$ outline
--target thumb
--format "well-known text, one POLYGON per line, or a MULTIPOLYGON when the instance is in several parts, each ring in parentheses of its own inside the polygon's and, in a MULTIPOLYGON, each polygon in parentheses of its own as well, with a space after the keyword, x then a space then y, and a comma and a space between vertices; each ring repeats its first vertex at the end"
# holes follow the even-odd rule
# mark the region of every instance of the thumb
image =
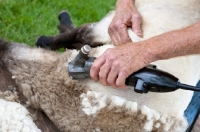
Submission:
POLYGON ((133 31, 137 36, 142 38, 143 36, 141 25, 142 23, 142 18, 141 17, 137 17, 137 19, 134 19, 132 22, 132 29, 133 31))

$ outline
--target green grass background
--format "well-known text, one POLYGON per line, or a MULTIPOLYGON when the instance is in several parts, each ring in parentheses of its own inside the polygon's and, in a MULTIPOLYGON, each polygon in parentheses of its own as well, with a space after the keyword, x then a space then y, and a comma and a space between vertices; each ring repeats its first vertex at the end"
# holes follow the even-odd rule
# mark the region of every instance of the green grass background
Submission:
POLYGON ((72 20, 76 26, 80 26, 81 24, 99 21, 102 17, 106 15, 109 11, 115 9, 115 4, 116 0, 0 0, 0 38, 10 41, 16 42, 25 43, 31 46, 35 45, 36 38, 40 35, 54 35, 58 33, 57 27, 58 23, 57 17, 60 11, 66 9, 70 13, 72 20))

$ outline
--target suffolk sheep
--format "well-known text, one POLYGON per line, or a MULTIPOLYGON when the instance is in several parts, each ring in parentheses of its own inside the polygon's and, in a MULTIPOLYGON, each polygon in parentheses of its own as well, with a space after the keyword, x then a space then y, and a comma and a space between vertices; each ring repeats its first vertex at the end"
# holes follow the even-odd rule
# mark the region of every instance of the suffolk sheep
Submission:
MULTIPOLYGON (((35 115, 30 113, 30 116, 25 108, 31 108, 40 112, 44 112, 46 116, 44 119, 48 125, 55 125, 51 130, 66 132, 69 131, 75 132, 86 131, 93 131, 97 132, 102 131, 106 132, 125 131, 130 132, 153 131, 162 132, 166 131, 173 132, 182 132, 186 130, 188 126, 187 120, 184 116, 184 112, 191 100, 193 92, 180 89, 169 93, 157 93, 139 94, 134 92, 132 86, 124 90, 116 89, 107 86, 103 86, 89 78, 78 80, 73 80, 69 75, 67 69, 69 63, 77 55, 78 51, 74 49, 68 49, 63 53, 57 53, 48 49, 36 48, 32 48, 26 45, 0 40, 0 54, 1 78, 5 78, 1 82, 0 89, 2 91, 0 95, 1 99, 0 105, 6 106, 13 101, 19 103, 13 103, 22 110, 17 113, 23 113, 14 118, 13 113, 8 114, 11 109, 15 109, 14 106, 2 111, 11 118, 6 120, 0 120, 0 131, 19 131, 25 129, 24 131, 40 131, 30 119, 35 115), (18 120, 21 124, 20 128, 11 127, 9 124, 16 124, 19 117, 22 120, 18 120), (23 119, 27 119, 30 123, 23 122, 23 119), (16 119, 16 121, 12 122, 12 119, 16 119)), ((152 0, 152 1, 143 0, 137 1, 134 1, 138 10, 141 14, 143 18, 143 25, 142 25, 144 37, 139 39, 129 28, 128 32, 133 42, 138 42, 169 31, 176 30, 189 26, 199 20, 200 7, 200 1, 196 0, 186 1, 188 0, 178 1, 152 0)), ((54 49, 65 46, 66 42, 70 44, 71 48, 79 48, 85 44, 90 44, 93 48, 89 55, 94 57, 98 57, 109 48, 114 48, 108 34, 108 27, 115 13, 114 10, 100 21, 96 23, 88 24, 74 29, 73 25, 57 36, 51 37, 50 44, 43 43, 43 46, 52 49, 54 49), (59 41, 57 47, 53 41, 59 41), (58 36, 66 37, 65 41, 58 36)), ((191 55, 153 62, 157 67, 174 75, 179 78, 181 82, 191 85, 196 85, 200 77, 200 68, 199 55, 191 55)), ((36 123, 39 128, 39 123, 36 123)))

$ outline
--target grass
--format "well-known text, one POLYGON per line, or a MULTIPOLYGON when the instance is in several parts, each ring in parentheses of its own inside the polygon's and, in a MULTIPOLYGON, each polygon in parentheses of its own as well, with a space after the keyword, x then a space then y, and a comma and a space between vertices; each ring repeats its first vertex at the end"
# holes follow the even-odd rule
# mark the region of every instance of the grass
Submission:
POLYGON ((70 13, 72 20, 76 26, 80 26, 81 24, 99 21, 102 17, 106 15, 109 11, 114 9, 116 0, 57 0, 4 0, 0 0, 0 37, 6 40, 11 41, 23 43, 33 46, 35 43, 36 38, 40 35, 54 35, 58 33, 57 27, 58 21, 57 17, 59 12, 65 9, 70 13))

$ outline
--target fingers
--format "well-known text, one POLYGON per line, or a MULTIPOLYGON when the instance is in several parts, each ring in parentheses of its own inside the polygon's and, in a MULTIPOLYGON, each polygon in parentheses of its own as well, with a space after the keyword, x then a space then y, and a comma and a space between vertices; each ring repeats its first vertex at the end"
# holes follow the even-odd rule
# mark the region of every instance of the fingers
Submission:
POLYGON ((102 85, 107 86, 112 86, 114 88, 122 88, 122 89, 126 88, 125 81, 125 76, 121 76, 124 74, 119 74, 119 68, 117 64, 112 64, 108 62, 105 61, 103 57, 99 57, 101 58, 96 59, 91 68, 90 73, 91 78, 92 78, 96 81, 100 81, 102 85))
POLYGON ((106 69, 108 68, 104 69, 102 68, 104 72, 101 72, 100 70, 99 76, 100 82, 105 86, 112 86, 114 88, 119 88, 124 89, 128 86, 125 85, 126 76, 122 76, 121 72, 120 74, 119 71, 119 70, 115 68, 112 68, 112 69, 108 71, 106 69))
POLYGON ((109 73, 106 79, 105 80, 107 81, 107 85, 108 84, 114 88, 117 88, 116 82, 118 75, 118 69, 114 67, 113 66, 109 73))
POLYGON ((124 89, 128 87, 125 85, 125 83, 126 77, 124 76, 120 76, 123 74, 120 74, 118 69, 115 69, 113 67, 108 75, 107 80, 108 85, 112 86, 113 88, 117 88, 124 89))
POLYGON ((137 36, 142 37, 143 37, 141 25, 142 23, 142 19, 141 15, 138 13, 134 14, 131 21, 132 22, 132 26, 130 23, 130 25, 126 23, 123 23, 119 21, 111 23, 111 25, 109 27, 108 32, 110 36, 111 40, 115 46, 122 44, 124 44, 130 42, 131 42, 131 40, 129 36, 128 37, 127 27, 130 26, 131 26, 133 31, 137 36))
POLYGON ((100 56, 102 57, 97 58, 92 65, 90 70, 90 74, 91 78, 95 81, 98 81, 99 79, 99 74, 101 66, 105 63, 105 61, 104 57, 100 56))
POLYGON ((143 37, 141 25, 142 23, 142 19, 141 15, 137 14, 133 14, 135 15, 132 17, 132 29, 135 34, 140 37, 143 37))
POLYGON ((109 33, 112 43, 116 46, 120 44, 121 42, 121 38, 118 36, 120 36, 118 32, 114 31, 115 32, 110 32, 109 30, 109 33))
POLYGON ((122 73, 121 72, 116 80, 116 86, 120 87, 122 89, 126 89, 127 87, 126 83, 125 85, 126 78, 129 76, 126 76, 122 73))
POLYGON ((100 71, 98 75, 99 75, 99 79, 101 83, 105 86, 108 86, 110 84, 107 82, 107 78, 110 71, 110 67, 109 64, 104 64, 100 69, 100 71))
POLYGON ((127 29, 127 25, 123 24, 119 24, 115 23, 117 24, 113 23, 115 24, 111 24, 108 30, 108 32, 111 38, 111 40, 116 47, 117 45, 127 43, 131 41, 131 40, 128 35, 127 29))

